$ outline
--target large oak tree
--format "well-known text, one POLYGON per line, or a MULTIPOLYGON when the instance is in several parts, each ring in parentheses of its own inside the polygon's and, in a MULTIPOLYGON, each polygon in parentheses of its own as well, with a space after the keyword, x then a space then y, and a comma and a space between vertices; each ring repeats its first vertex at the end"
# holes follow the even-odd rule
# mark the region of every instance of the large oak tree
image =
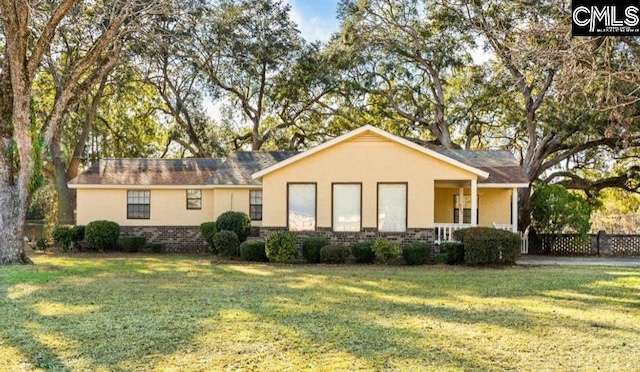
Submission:
POLYGON ((120 51, 127 37, 144 26, 142 22, 148 13, 158 11, 156 2, 129 0, 108 2, 103 11, 94 13, 100 32, 76 63, 68 69, 50 110, 41 124, 32 118, 31 110, 34 81, 42 64, 44 56, 51 52, 52 41, 60 24, 84 3, 79 1, 69 0, 50 2, 15 0, 1 0, 0 5, 0 46, 2 53, 0 64, 0 206, 0 264, 28 263, 29 259, 25 256, 23 238, 24 220, 29 201, 44 153, 51 143, 69 106, 80 96, 89 91, 100 79, 102 69, 106 68, 104 62, 120 51))

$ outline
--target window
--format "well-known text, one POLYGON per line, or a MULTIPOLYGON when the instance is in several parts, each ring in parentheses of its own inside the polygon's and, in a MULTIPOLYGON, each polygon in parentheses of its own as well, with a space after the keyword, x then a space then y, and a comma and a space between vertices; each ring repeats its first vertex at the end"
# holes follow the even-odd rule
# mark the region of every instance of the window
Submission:
MULTIPOLYGON (((463 221, 462 223, 467 224, 471 223, 471 195, 465 195, 464 198, 463 221)), ((453 211, 454 215, 454 223, 459 223, 459 195, 455 194, 454 197, 453 211)), ((476 211, 476 217, 477 215, 476 221, 479 221, 479 207, 476 211)))
POLYGON ((378 184, 378 231, 385 232, 405 232, 407 227, 407 183, 398 183, 396 184, 378 184))
POLYGON ((316 184, 310 184, 288 184, 288 226, 290 231, 304 231, 315 230, 316 226, 316 184))
POLYGON ((250 190, 250 220, 262 221, 262 190, 250 190))
POLYGON ((186 193, 187 209, 194 210, 198 210, 202 208, 202 195, 201 190, 191 189, 193 190, 186 190, 186 193))
POLYGON ((150 191, 146 190, 128 190, 127 193, 127 219, 150 219, 150 191))
POLYGON ((360 231, 361 227, 361 184, 333 184, 332 197, 332 221, 333 231, 360 231))

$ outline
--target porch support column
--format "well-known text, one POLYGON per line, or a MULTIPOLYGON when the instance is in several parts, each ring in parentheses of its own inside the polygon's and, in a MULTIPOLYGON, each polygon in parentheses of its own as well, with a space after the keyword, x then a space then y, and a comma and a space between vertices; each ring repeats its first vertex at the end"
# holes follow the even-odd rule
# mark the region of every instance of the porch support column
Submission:
POLYGON ((459 189, 458 206, 458 218, 459 224, 463 224, 464 220, 463 218, 464 214, 464 187, 460 187, 459 189))
POLYGON ((514 187, 512 190, 512 201, 511 205, 512 209, 512 232, 517 233, 518 231, 518 188, 514 187))
POLYGON ((471 181, 471 225, 473 226, 477 226, 477 180, 473 179, 471 181))

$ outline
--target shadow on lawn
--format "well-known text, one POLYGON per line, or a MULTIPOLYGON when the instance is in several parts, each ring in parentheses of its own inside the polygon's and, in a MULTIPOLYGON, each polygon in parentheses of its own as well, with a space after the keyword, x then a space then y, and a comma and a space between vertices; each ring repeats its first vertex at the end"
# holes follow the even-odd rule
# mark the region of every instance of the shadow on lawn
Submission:
MULTIPOLYGON (((397 268, 352 266, 336 267, 226 264, 216 265, 198 265, 192 260, 142 259, 135 258, 98 264, 54 265, 38 268, 39 275, 20 273, 9 277, 15 285, 31 284, 38 288, 21 296, 12 292, 16 286, 0 285, 0 307, 6 315, 0 321, 3 342, 17 349, 35 368, 72 369, 78 366, 69 363, 67 354, 85 360, 81 368, 131 369, 143 364, 152 369, 165 357, 187 349, 198 348, 198 338, 211 322, 223 328, 231 325, 219 315, 227 310, 242 310, 270 328, 291 331, 300 337, 299 342, 271 339, 277 346, 300 354, 339 351, 352 355, 371 369, 393 368, 394 363, 415 361, 418 366, 428 361, 431 365, 468 369, 491 369, 496 367, 480 358, 471 358, 455 351, 459 344, 452 348, 429 342, 424 337, 442 337, 437 327, 438 323, 485 324, 524 333, 551 316, 515 310, 462 308, 444 304, 455 302, 458 296, 505 299, 532 296, 565 301, 569 307, 580 301, 582 306, 602 305, 622 296, 607 290, 607 285, 622 277, 635 279, 639 275, 632 271, 611 272, 582 270, 573 276, 545 277, 545 270, 466 270, 431 268, 397 268), (42 303, 68 310, 43 315, 42 303), (42 339, 44 335, 55 335, 60 341, 54 348, 42 339), (423 323, 419 332, 402 323, 413 319, 423 323), (579 293, 582 297, 564 296, 564 292, 579 293), (436 304, 433 299, 442 299, 443 305, 436 304), (421 270, 428 271, 429 275, 421 275, 421 270)), ((638 308, 638 294, 626 286, 621 292, 626 302, 614 302, 617 306, 638 308)), ((564 320, 566 326, 578 325, 578 320, 564 320)), ((636 332, 633 328, 619 327, 617 331, 636 332)), ((267 340, 274 335, 264 334, 267 340)))
POLYGON ((219 310, 213 307, 207 297, 198 297, 198 291, 178 286, 180 279, 197 271, 200 275, 212 272, 208 267, 205 271, 195 266, 192 270, 185 270, 178 264, 154 265, 154 259, 147 262, 137 262, 136 258, 118 259, 94 265, 52 265, 32 266, 31 276, 26 271, 7 276, 14 285, 0 285, 0 308, 3 315, 0 319, 0 339, 4 344, 14 348, 35 368, 60 370, 105 368, 111 370, 125 362, 138 362, 140 358, 160 354, 169 354, 190 343, 199 330, 192 320, 214 315, 219 310), (164 299, 176 297, 185 302, 198 302, 186 311, 177 310, 174 302, 167 304, 164 299), (170 269, 175 269, 170 280, 155 281, 154 276, 160 273, 166 274, 170 269), (83 360, 79 366, 67 363, 69 356, 83 360), (103 286, 110 281, 118 282, 116 286, 103 286), (18 290, 21 286, 27 286, 23 294, 18 290))

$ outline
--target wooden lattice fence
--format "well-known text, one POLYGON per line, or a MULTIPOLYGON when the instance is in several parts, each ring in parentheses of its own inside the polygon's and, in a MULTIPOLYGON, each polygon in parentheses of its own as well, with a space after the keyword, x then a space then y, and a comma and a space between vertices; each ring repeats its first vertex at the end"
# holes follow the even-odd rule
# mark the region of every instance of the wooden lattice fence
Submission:
POLYGON ((640 256, 640 235, 610 235, 602 232, 598 235, 593 234, 586 237, 579 235, 572 234, 554 235, 541 235, 529 234, 529 253, 534 254, 578 256, 598 255, 625 256, 640 256))
POLYGON ((611 254, 618 256, 640 256, 640 235, 608 235, 610 243, 611 249, 611 254))

